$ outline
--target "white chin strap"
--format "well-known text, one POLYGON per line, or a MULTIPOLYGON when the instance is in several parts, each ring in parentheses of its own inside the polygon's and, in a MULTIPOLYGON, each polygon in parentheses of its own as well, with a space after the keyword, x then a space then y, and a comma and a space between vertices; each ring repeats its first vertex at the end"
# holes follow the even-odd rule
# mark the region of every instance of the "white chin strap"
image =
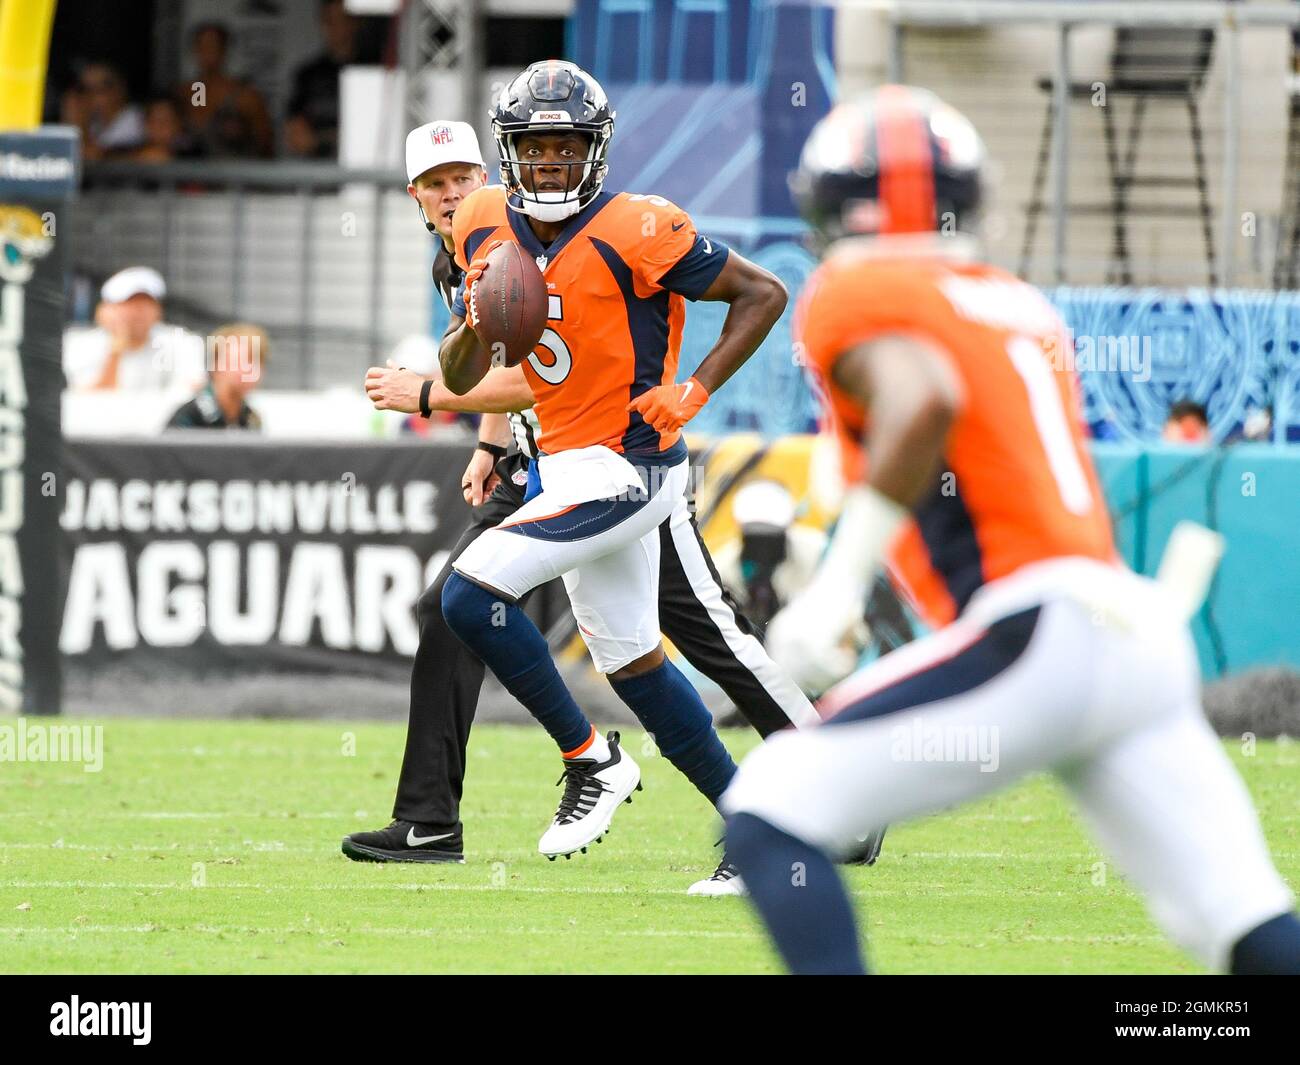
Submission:
MULTIPOLYGON (((578 213, 582 206, 582 197, 578 192, 586 183, 591 174, 596 154, 596 139, 593 135, 581 179, 575 188, 567 192, 547 192, 527 193, 524 189, 522 178, 523 169, 516 159, 509 159, 514 177, 519 186, 518 198, 522 212, 539 221, 550 223, 562 221, 578 213)), ((507 156, 514 156, 514 138, 507 139, 507 156)))
POLYGON ((581 205, 579 197, 569 198, 569 193, 553 192, 543 192, 522 195, 518 198, 520 202, 520 209, 526 214, 539 221, 550 223, 562 221, 578 213, 581 205))

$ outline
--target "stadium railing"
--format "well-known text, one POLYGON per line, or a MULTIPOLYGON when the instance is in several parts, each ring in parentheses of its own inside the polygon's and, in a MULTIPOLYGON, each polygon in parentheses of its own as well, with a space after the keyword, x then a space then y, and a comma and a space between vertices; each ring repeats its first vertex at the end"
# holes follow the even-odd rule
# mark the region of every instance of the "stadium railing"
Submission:
POLYGON ((359 382, 365 366, 377 362, 406 334, 428 332, 435 296, 427 275, 433 247, 405 193, 405 177, 398 172, 290 162, 185 161, 165 164, 103 162, 86 165, 84 193, 71 208, 74 270, 80 281, 75 316, 84 320, 92 313, 100 280, 124 266, 142 264, 156 267, 168 282, 167 322, 204 332, 223 321, 250 320, 267 328, 275 355, 267 366, 270 387, 309 389, 359 382))

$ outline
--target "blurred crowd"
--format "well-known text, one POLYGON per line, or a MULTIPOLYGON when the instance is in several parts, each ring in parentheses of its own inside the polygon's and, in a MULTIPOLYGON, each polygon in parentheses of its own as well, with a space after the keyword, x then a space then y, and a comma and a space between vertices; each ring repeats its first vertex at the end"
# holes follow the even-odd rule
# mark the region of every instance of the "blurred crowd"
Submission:
POLYGON ((230 29, 220 22, 206 22, 192 29, 188 43, 195 77, 158 91, 147 99, 132 99, 124 73, 108 61, 91 61, 81 65, 75 82, 64 90, 59 100, 61 121, 81 130, 83 157, 88 160, 117 159, 156 163, 195 158, 268 158, 278 153, 292 157, 333 159, 337 155, 341 69, 357 60, 359 20, 345 9, 343 0, 323 0, 318 11, 323 48, 320 54, 296 68, 284 121, 277 131, 266 98, 250 82, 232 74, 227 66, 232 43, 230 29))
MULTIPOLYGON (((224 324, 205 337, 164 320, 166 285, 162 276, 150 266, 131 266, 111 276, 101 285, 92 328, 70 327, 64 335, 63 361, 66 384, 71 392, 183 393, 190 397, 167 419, 166 428, 206 428, 261 429, 261 418, 247 401, 262 379, 270 349, 269 337, 262 327, 247 322, 224 324)), ((1171 403, 1160 437, 1166 443, 1205 447, 1214 445, 1207 406, 1193 399, 1181 398, 1171 403)), ((427 335, 410 335, 393 348, 389 363, 428 377, 437 377, 437 342, 427 335)), ((403 416, 400 432, 427 435, 452 425, 474 426, 478 416, 436 410, 429 419, 414 414, 403 416)), ((1272 440, 1272 411, 1266 407, 1253 412, 1227 442, 1272 440)), ((1101 439, 1120 440, 1119 432, 1101 435, 1101 439)))
MULTIPOLYGON (((91 325, 69 325, 63 335, 62 358, 66 390, 86 401, 75 410, 103 416, 107 394, 131 398, 130 423, 113 422, 120 431, 152 433, 155 429, 263 429, 263 419, 249 399, 262 383, 272 346, 266 329, 251 322, 230 322, 201 335, 166 319, 167 283, 153 267, 137 264, 118 271, 100 285, 91 325), (162 419, 161 403, 170 414, 162 419)), ((429 418, 409 413, 397 425, 371 425, 371 435, 436 435, 447 429, 474 429, 479 416, 436 409, 429 418)), ((424 377, 438 377, 437 343, 431 336, 415 334, 403 338, 393 349, 388 363, 424 377)), ((352 418, 359 407, 371 409, 359 390, 348 390, 354 403, 330 407, 322 418, 311 417, 309 425, 317 427, 335 417, 352 418)), ((303 429, 301 412, 280 406, 273 427, 303 429)), ((93 428, 74 416, 65 426, 73 435, 93 428)), ((390 413, 371 411, 385 422, 390 413)))
POLYGON ((93 328, 70 327, 63 339, 63 365, 67 388, 74 392, 172 393, 187 396, 166 421, 166 428, 222 428, 259 429, 262 421, 247 399, 260 383, 271 347, 265 329, 245 322, 224 324, 205 337, 164 321, 165 281, 157 271, 147 266, 132 266, 113 275, 102 284, 93 328))

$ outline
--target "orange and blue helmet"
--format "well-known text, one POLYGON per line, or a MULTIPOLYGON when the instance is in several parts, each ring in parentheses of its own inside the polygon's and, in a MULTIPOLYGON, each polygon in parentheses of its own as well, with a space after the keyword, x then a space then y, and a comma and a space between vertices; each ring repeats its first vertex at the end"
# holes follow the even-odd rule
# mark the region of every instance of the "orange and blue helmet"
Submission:
POLYGON ((853 235, 885 235, 971 229, 980 203, 985 150, 977 131, 966 118, 927 90, 888 84, 837 106, 815 126, 804 146, 798 169, 790 176, 791 191, 802 216, 825 243, 853 235))

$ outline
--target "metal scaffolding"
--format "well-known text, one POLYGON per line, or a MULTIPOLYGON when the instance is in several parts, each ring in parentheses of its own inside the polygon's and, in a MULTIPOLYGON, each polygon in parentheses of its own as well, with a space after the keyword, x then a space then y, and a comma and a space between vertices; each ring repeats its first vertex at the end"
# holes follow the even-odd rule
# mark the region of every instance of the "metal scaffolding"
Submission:
POLYGON ((483 109, 482 87, 483 57, 483 0, 405 0, 401 18, 400 47, 401 65, 406 75, 405 112, 409 128, 428 122, 435 109, 435 102, 430 97, 431 74, 452 70, 460 75, 464 113, 476 126, 483 109))

